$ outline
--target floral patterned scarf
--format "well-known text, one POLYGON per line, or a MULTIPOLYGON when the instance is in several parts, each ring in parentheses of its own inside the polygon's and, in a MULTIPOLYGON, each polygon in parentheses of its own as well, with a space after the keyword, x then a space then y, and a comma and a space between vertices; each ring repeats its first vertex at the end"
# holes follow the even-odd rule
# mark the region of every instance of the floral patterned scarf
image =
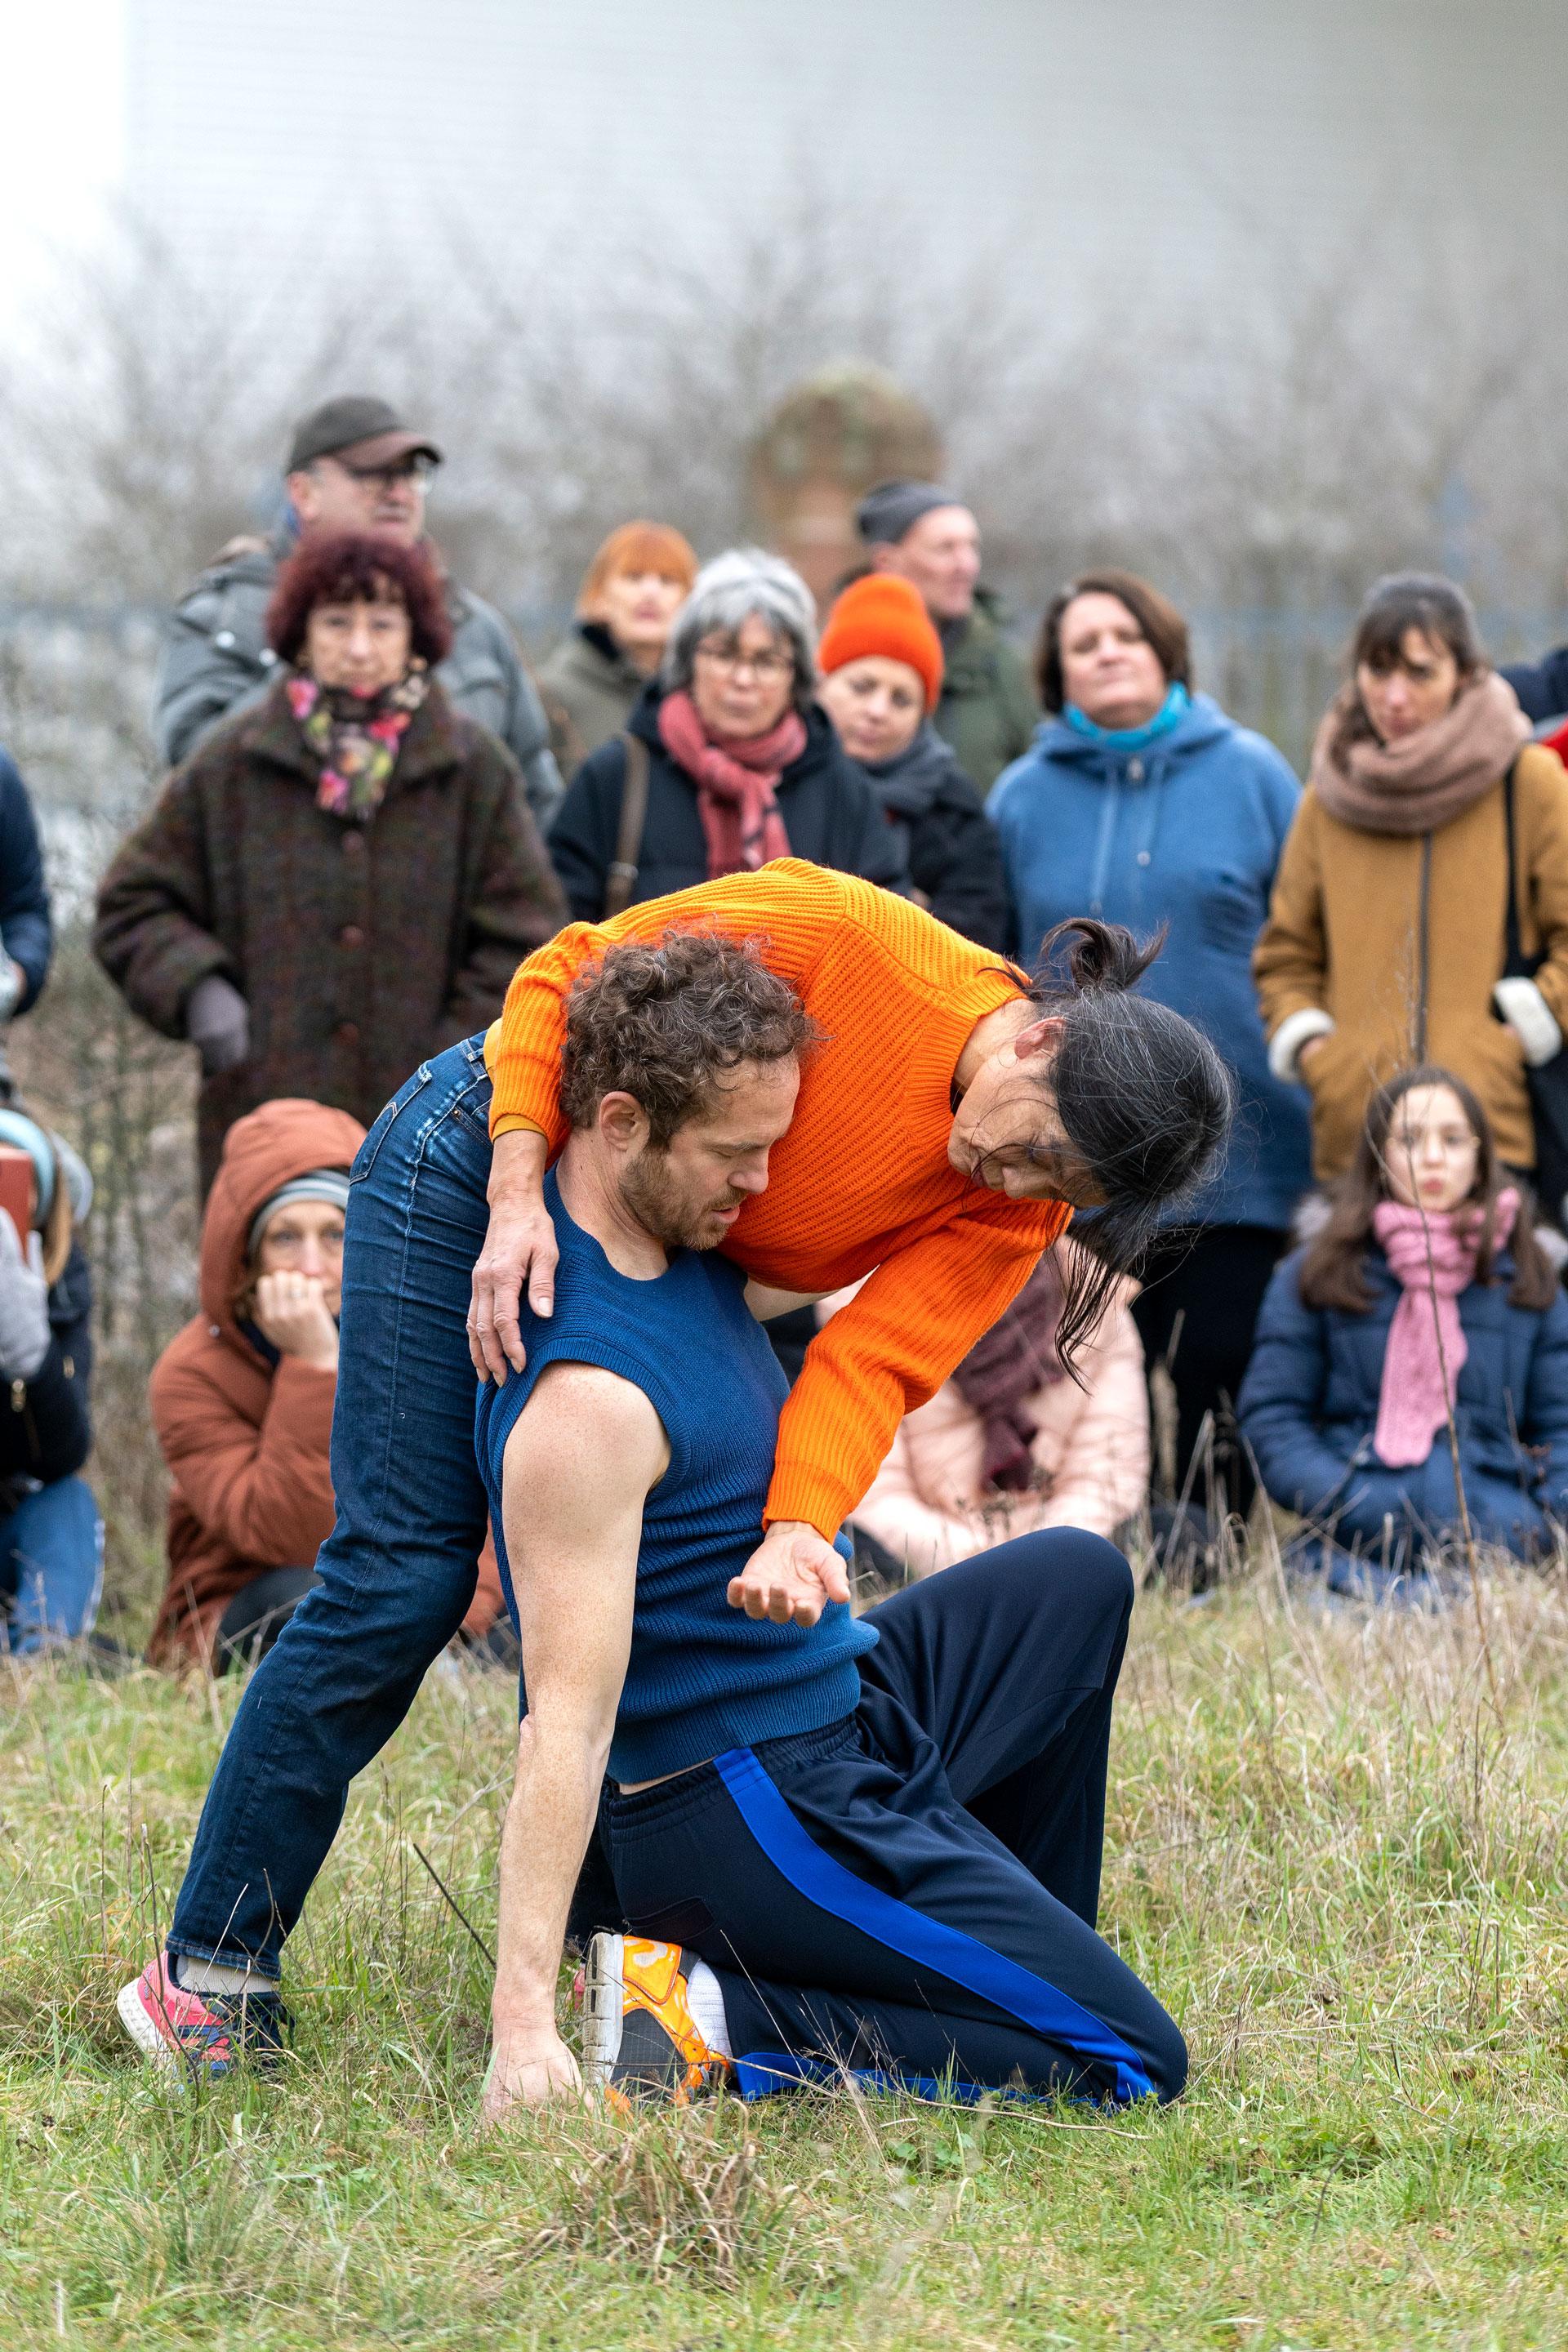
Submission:
POLYGON ((318 807, 344 820, 364 821, 373 816, 385 795, 406 730, 426 698, 430 680, 424 662, 416 659, 401 679, 374 697, 364 698, 342 689, 326 688, 304 673, 289 679, 287 690, 290 709, 309 751, 321 764, 316 797, 318 807))

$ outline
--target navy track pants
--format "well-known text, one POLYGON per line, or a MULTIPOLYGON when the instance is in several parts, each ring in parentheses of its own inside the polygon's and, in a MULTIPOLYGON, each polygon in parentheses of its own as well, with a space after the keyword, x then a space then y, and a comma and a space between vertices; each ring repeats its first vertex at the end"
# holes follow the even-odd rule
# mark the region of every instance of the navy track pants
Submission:
POLYGON ((683 1946, 715 1969, 722 1990, 740 2089, 747 2097, 844 2074, 916 2090, 1065 2092, 1104 2101, 1176 2097, 1186 2077, 1183 2036, 1143 1984, 1096 1933, 1110 1718, 1133 1596, 1124 1559, 1101 1538, 1067 1528, 1022 1538, 907 1589, 872 1612, 880 1642, 858 1661, 863 1691, 856 1712, 834 1726, 742 1748, 633 1795, 606 1790, 599 1823, 622 1911, 632 1932, 683 1946))

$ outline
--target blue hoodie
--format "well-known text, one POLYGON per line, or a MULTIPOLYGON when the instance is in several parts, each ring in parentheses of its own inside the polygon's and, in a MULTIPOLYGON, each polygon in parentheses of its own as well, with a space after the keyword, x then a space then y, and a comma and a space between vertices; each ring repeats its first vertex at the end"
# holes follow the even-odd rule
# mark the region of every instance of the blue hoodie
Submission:
POLYGON ((1300 797, 1300 785, 1281 754, 1263 738, 1235 724, 1209 697, 1199 695, 1169 730, 1138 750, 1088 739, 1059 719, 1044 722, 1030 751, 1004 773, 987 806, 1000 836, 1013 911, 1016 950, 1028 962, 1046 931, 1064 918, 1089 913, 1146 936, 1168 921, 1166 947, 1142 984, 1145 992, 1194 1021, 1219 1049, 1238 1081, 1237 1118, 1223 1170, 1177 1221, 1285 1227, 1310 1179, 1308 1097, 1271 1076, 1251 975, 1251 952, 1266 917, 1279 856, 1300 797))

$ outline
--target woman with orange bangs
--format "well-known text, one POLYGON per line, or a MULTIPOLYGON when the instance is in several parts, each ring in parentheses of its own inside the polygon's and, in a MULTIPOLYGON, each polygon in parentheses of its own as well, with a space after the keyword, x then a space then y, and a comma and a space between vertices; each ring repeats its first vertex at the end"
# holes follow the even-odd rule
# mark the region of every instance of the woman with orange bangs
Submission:
POLYGON ((699 568, 695 553, 679 530, 649 521, 634 520, 606 537, 585 572, 577 600, 575 626, 536 674, 552 715, 557 761, 568 781, 588 753, 625 730, 634 705, 661 659, 672 619, 692 586, 699 568))

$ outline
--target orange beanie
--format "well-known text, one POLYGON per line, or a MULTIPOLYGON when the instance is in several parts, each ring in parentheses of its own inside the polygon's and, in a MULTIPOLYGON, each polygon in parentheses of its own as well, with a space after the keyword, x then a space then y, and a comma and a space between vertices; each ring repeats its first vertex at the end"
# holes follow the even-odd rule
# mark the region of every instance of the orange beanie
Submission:
POLYGON ((911 583, 896 574, 874 572, 857 580, 844 590, 830 611, 818 647, 818 665, 825 675, 865 656, 880 656, 906 664, 919 674, 925 687, 927 711, 934 710, 941 692, 944 665, 941 641, 921 597, 911 583))

